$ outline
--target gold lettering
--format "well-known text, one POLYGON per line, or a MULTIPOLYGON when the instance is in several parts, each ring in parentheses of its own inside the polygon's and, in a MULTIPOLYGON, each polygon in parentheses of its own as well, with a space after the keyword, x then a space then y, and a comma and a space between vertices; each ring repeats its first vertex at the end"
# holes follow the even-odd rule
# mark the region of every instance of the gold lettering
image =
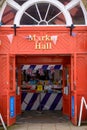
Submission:
POLYGON ((52 43, 51 42, 49 43, 36 43, 35 45, 35 49, 44 49, 45 50, 52 49, 52 43))
POLYGON ((41 49, 41 43, 36 43, 35 45, 35 49, 41 49))
POLYGON ((42 44, 41 47, 41 49, 46 49, 46 45, 44 44, 42 44))
POLYGON ((36 39, 36 35, 33 35, 32 38, 33 41, 37 40, 36 39))
POLYGON ((46 36, 42 36, 41 39, 42 41, 46 41, 44 40, 48 41, 52 41, 51 36, 45 35, 46 36))
POLYGON ((46 43, 46 49, 52 49, 52 44, 50 43, 46 43))
POLYGON ((35 41, 36 39, 36 35, 31 36, 33 35, 29 35, 28 37, 30 41, 35 41))
POLYGON ((45 40, 45 36, 42 36, 41 40, 44 41, 45 40))
POLYGON ((46 35, 46 41, 51 41, 52 40, 50 36, 46 35))
POLYGON ((36 41, 37 37, 39 41, 52 41, 52 37, 47 35, 43 36, 39 36, 38 38, 35 34, 33 35, 29 35, 28 38, 29 36, 29 40, 34 41, 36 41))

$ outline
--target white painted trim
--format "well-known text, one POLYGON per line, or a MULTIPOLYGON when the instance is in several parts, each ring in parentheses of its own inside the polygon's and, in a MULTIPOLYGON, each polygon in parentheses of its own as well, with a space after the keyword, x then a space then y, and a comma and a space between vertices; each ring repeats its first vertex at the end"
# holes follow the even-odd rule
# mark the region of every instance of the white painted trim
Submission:
MULTIPOLYGON (((3 13, 7 4, 18 11, 16 15, 14 20, 14 24, 20 25, 20 21, 23 14, 27 8, 36 3, 40 2, 44 3, 45 2, 52 4, 61 10, 61 11, 65 17, 66 21, 66 26, 68 26, 72 24, 72 19, 70 15, 69 10, 70 10, 74 7, 80 3, 80 5, 82 9, 84 17, 85 23, 86 26, 87 24, 87 12, 82 1, 80 0, 71 0, 71 2, 70 2, 65 6, 60 2, 56 0, 30 0, 26 2, 21 6, 13 0, 6 0, 3 4, 1 8, 0 9, 0 22, 2 19, 3 13)), ((38 26, 38 25, 33 25, 34 26, 38 26)), ((29 25, 29 26, 33 26, 32 25, 29 25)), ((25 24, 24 26, 26 26, 25 24)), ((39 27, 40 26, 41 26, 40 24, 39 27)), ((47 26, 49 26, 48 24, 47 26)), ((60 24, 59 26, 61 26, 60 24)), ((77 24, 76 26, 78 26, 77 24)), ((82 26, 81 24, 80 26, 82 26)))
POLYGON ((72 19, 70 15, 68 10, 64 8, 66 7, 60 2, 56 0, 31 0, 26 2, 21 6, 21 8, 17 13, 14 20, 14 25, 15 23, 18 27, 20 25, 20 21, 22 16, 26 9, 30 7, 31 6, 36 3, 41 3, 39 2, 44 3, 49 3, 55 6, 59 9, 60 9, 63 14, 65 17, 66 21, 66 25, 71 25, 72 23, 72 19))
POLYGON ((72 0, 72 1, 68 3, 65 7, 67 10, 71 10, 73 8, 77 5, 78 5, 79 2, 80 4, 80 0, 72 0))
POLYGON ((87 12, 82 1, 80 1, 80 5, 82 9, 84 16, 85 23, 87 26, 87 12))
POLYGON ((82 1, 80 0, 72 0, 70 3, 65 6, 67 10, 70 10, 77 5, 80 4, 80 6, 82 10, 84 17, 85 23, 87 26, 87 12, 82 1))
POLYGON ((2 20, 2 16, 7 4, 6 3, 5 1, 1 9, 0 10, 0 23, 2 20))
MULTIPOLYGON (((42 25, 21 25, 18 27, 40 27, 38 26, 43 27, 43 25, 42 25)), ((77 25, 74 24, 75 27, 87 27, 87 25, 83 25, 81 24, 82 25, 78 24, 80 25, 75 24, 77 25)), ((5 27, 13 27, 13 25, 2 25, 3 29, 5 27)), ((67 25, 55 25, 55 27, 67 27, 67 25)), ((44 25, 44 29, 46 27, 54 27, 54 25, 44 25)))
POLYGON ((7 4, 11 6, 13 8, 17 10, 20 10, 21 6, 13 0, 7 0, 7 4))

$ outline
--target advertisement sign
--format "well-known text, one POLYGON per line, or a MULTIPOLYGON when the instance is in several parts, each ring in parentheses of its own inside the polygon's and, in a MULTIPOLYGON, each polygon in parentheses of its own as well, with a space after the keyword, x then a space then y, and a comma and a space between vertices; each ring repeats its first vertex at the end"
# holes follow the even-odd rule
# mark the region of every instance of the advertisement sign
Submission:
POLYGON ((12 119, 15 115, 15 100, 14 96, 11 96, 10 99, 10 116, 12 119))

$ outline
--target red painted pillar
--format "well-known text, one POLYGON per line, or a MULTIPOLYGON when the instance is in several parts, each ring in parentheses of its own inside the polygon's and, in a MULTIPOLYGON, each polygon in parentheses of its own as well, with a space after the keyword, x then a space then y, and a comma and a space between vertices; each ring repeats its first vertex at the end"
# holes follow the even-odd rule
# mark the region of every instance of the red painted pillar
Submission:
POLYGON ((9 126, 15 123, 16 121, 16 85, 15 80, 16 82, 15 77, 15 55, 9 55, 7 64, 8 68, 8 72, 9 86, 8 101, 7 99, 8 103, 7 109, 9 113, 8 113, 7 117, 8 117, 7 121, 7 125, 9 126))
POLYGON ((1 55, 0 56, 0 64, 1 62, 0 67, 0 92, 1 90, 0 97, 0 112, 2 116, 4 121, 8 126, 14 123, 15 123, 15 73, 14 74, 15 68, 15 60, 13 56, 11 59, 9 54, 3 54, 1 55), (11 98, 13 100, 14 98, 14 101, 13 103, 11 102, 10 101, 11 98), (14 113, 12 110, 11 112, 12 108, 14 108, 14 113), (13 104, 14 103, 14 106, 12 106, 13 104), (13 113, 14 115, 12 115, 13 113))
POLYGON ((65 64, 63 67, 63 114, 67 115, 67 117, 68 115, 70 119, 70 90, 69 79, 66 79, 70 77, 68 77, 70 73, 70 64, 65 64))
POLYGON ((21 77, 22 79, 21 74, 21 68, 20 63, 18 66, 17 64, 18 74, 18 80, 17 78, 18 82, 16 88, 17 86, 16 90, 17 88, 16 99, 16 113, 17 115, 21 114, 21 77))
POLYGON ((71 75, 71 120, 74 125, 77 125, 77 98, 76 85, 76 58, 77 60, 76 56, 76 52, 73 57, 72 59, 71 57, 71 68, 72 66, 71 75))

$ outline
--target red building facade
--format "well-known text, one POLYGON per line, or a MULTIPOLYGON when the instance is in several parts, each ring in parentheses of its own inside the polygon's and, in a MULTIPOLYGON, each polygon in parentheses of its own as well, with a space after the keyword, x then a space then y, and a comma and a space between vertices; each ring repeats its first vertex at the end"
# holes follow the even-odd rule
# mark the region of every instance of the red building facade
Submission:
MULTIPOLYGON (((52 65, 50 64, 57 65, 63 65, 62 72, 62 100, 63 114, 67 115, 70 119, 74 125, 77 125, 79 117, 81 98, 83 95, 87 101, 87 79, 86 81, 87 72, 87 22, 86 18, 87 14, 82 2, 78 1, 71 1, 65 2, 62 0, 62 2, 54 0, 55 1, 47 0, 48 1, 38 0, 40 1, 35 0, 24 2, 15 0, 9 1, 3 3, 0 16, 1 21, 0 34, 0 64, 1 62, 0 69, 0 91, 1 89, 0 100, 1 104, 0 107, 0 111, 2 115, 5 122, 8 126, 13 124, 16 120, 16 116, 22 112, 21 107, 21 98, 22 94, 21 87, 22 75, 21 66, 24 65, 52 65), (66 70, 68 70, 68 78, 69 86, 68 93, 64 92, 66 91, 65 85, 66 87, 66 70), (18 71, 18 75, 16 76, 16 68, 18 71), (44 8, 41 13, 42 5, 44 8), (16 94, 16 88, 19 91, 16 94), (16 85, 16 79, 17 77, 17 88, 16 85), (80 20, 77 22, 77 18, 80 20)), ((85 120, 87 119, 87 113, 84 107, 82 119, 85 120)))

